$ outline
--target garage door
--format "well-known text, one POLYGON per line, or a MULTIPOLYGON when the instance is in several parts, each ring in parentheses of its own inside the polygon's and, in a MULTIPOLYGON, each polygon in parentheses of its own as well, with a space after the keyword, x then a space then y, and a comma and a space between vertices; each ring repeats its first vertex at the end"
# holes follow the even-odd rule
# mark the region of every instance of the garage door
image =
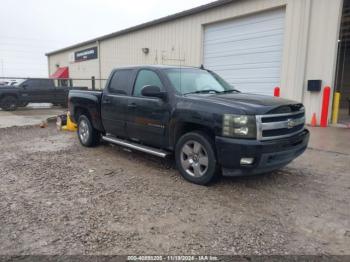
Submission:
POLYGON ((284 33, 285 13, 285 9, 279 9, 260 13, 232 20, 206 26, 204 33, 204 66, 216 72, 220 75, 237 89, 244 92, 272 95, 274 87, 280 85, 281 65, 283 46, 284 33))

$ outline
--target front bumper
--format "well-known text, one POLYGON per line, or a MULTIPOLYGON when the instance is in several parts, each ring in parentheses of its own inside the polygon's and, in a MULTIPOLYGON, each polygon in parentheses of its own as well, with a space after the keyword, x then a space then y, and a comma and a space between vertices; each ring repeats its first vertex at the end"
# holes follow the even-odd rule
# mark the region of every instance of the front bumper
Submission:
POLYGON ((309 132, 306 128, 304 131, 294 136, 282 139, 267 141, 236 139, 221 137, 216 137, 217 158, 220 165, 221 165, 224 176, 232 176, 255 175, 269 172, 281 168, 289 163, 304 152, 307 147, 309 139, 309 132), (252 165, 241 165, 240 162, 241 158, 254 158, 254 161, 252 165))

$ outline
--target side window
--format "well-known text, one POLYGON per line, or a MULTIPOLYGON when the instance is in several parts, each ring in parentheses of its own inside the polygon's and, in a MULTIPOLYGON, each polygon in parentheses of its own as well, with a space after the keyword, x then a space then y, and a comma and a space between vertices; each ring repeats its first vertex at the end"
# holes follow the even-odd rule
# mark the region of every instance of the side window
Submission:
POLYGON ((109 90, 110 92, 122 95, 131 95, 132 86, 131 81, 131 76, 132 70, 128 70, 126 69, 124 70, 120 70, 116 71, 112 77, 111 81, 109 85, 109 90))
POLYGON ((39 85, 38 87, 38 80, 32 79, 30 79, 28 80, 23 83, 26 87, 28 89, 38 89, 39 85))
POLYGON ((53 80, 47 79, 43 79, 39 81, 41 81, 41 86, 42 88, 46 88, 47 89, 52 88, 54 87, 54 83, 53 80))
POLYGON ((136 96, 142 96, 141 93, 142 88, 145 86, 150 85, 159 87, 162 91, 163 87, 163 86, 160 79, 156 73, 150 70, 142 70, 138 73, 137 78, 135 83, 133 95, 136 96))
POLYGON ((49 88, 49 80, 43 79, 39 79, 35 81, 37 81, 37 87, 40 88, 45 89, 49 88))

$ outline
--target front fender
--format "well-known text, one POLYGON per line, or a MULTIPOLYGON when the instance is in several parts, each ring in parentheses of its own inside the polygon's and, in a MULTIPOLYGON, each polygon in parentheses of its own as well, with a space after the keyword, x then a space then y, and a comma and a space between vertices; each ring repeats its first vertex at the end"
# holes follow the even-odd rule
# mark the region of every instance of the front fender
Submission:
POLYGON ((13 96, 17 98, 18 99, 19 99, 19 95, 18 92, 12 91, 0 91, 0 99, 1 99, 6 96, 13 96))
POLYGON ((215 135, 220 132, 221 128, 221 116, 213 113, 210 113, 206 110, 190 110, 182 109, 180 110, 176 110, 173 114, 169 124, 169 144, 170 148, 174 148, 178 136, 184 132, 190 131, 194 129, 204 129, 208 130, 215 135))

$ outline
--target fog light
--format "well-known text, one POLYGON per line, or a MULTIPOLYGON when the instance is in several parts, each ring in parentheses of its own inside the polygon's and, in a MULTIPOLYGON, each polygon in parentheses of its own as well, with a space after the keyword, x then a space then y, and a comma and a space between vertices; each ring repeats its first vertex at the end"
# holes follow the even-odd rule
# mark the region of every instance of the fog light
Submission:
POLYGON ((254 161, 254 158, 241 158, 240 163, 242 165, 252 165, 254 161))

